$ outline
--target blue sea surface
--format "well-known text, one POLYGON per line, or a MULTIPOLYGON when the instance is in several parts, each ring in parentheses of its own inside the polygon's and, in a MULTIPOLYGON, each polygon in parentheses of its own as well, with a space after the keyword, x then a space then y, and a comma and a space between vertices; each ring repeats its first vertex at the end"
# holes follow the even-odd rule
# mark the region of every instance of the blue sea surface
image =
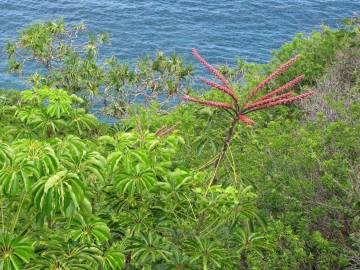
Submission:
MULTIPOLYGON (((114 54, 124 61, 132 63, 140 56, 146 54, 153 54, 158 50, 169 52, 175 51, 183 55, 187 60, 192 61, 191 48, 195 47, 212 63, 223 63, 232 64, 238 55, 248 61, 265 62, 271 57, 271 50, 279 48, 284 42, 290 41, 297 31, 308 33, 319 28, 322 23, 335 27, 340 25, 342 19, 350 16, 355 12, 360 13, 360 0, 221 0, 162 0, 158 1, 148 0, 37 0, 0 0, 0 47, 4 48, 7 41, 16 38, 18 31, 27 25, 35 21, 53 20, 62 16, 68 23, 77 23, 84 21, 90 31, 110 33, 111 41, 111 46, 105 49, 105 55, 114 54)), ((20 89, 24 87, 23 80, 6 73, 6 53, 1 49, 0 58, 0 88, 11 88, 20 89)))
MULTIPOLYGON (((279 48, 283 43, 291 40, 295 33, 300 32, 308 33, 319 28, 321 24, 326 24, 334 27, 339 26, 342 18, 349 17, 355 12, 360 12, 360 0, 227 0, 165 0, 156 1, 150 0, 29 0, 0 0, 0 46, 3 48, 7 41, 15 38, 19 30, 31 22, 55 19, 62 16, 68 23, 78 23, 83 20, 91 31, 99 32, 104 31, 111 34, 111 47, 106 49, 105 54, 114 54, 126 61, 131 63, 141 55, 148 53, 153 54, 156 50, 173 51, 183 54, 186 59, 192 59, 190 49, 195 46, 211 63, 233 63, 235 58, 239 56, 250 61, 263 62, 269 59, 271 50, 279 48)), ((6 55, 1 49, 0 60, 0 88, 23 88, 22 82, 14 76, 6 73, 6 55)))

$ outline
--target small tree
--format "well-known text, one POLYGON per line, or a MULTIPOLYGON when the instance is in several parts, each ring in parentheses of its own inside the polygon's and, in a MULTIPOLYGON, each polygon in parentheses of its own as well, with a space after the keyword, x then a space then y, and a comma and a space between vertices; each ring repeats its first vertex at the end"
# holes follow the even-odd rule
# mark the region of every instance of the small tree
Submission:
POLYGON ((99 49, 100 45, 108 41, 107 34, 91 35, 85 41, 85 25, 81 23, 70 28, 61 20, 47 22, 34 24, 21 31, 17 40, 12 43, 8 43, 6 48, 8 59, 9 70, 21 74, 28 70, 36 70, 34 73, 26 72, 25 76, 29 76, 30 81, 43 84, 56 86, 65 89, 71 93, 88 93, 95 94, 97 93, 103 77, 103 67, 98 62, 99 49))
POLYGON ((221 150, 214 162, 215 166, 213 177, 210 182, 209 187, 213 184, 220 164, 223 159, 233 137, 235 128, 238 123, 242 122, 248 125, 253 125, 254 121, 247 117, 246 115, 252 112, 280 105, 292 103, 307 97, 313 95, 313 91, 294 96, 294 92, 283 93, 288 89, 297 84, 304 79, 304 75, 301 75, 288 82, 280 87, 263 96, 256 98, 254 98, 259 91, 261 89, 277 76, 289 68, 300 56, 295 56, 282 65, 262 81, 254 88, 249 93, 246 98, 240 99, 230 83, 220 72, 202 58, 195 48, 193 49, 193 53, 200 63, 204 65, 221 83, 220 84, 201 78, 201 81, 207 85, 219 90, 228 96, 232 101, 228 103, 214 101, 202 100, 187 95, 182 97, 184 100, 200 104, 204 106, 214 107, 222 109, 228 112, 232 116, 232 121, 229 125, 221 150))
POLYGON ((102 59, 100 52, 101 47, 109 42, 108 35, 104 33, 95 35, 87 33, 85 25, 81 23, 73 26, 66 25, 63 20, 58 20, 33 24, 21 31, 18 38, 13 42, 8 43, 6 47, 9 70, 24 76, 36 86, 40 84, 64 89, 71 94, 75 93, 84 96, 103 94, 112 102, 106 112, 111 115, 121 117, 127 110, 128 104, 143 102, 148 105, 153 100, 161 101, 166 105, 171 105, 169 98, 179 94, 184 94, 189 85, 192 73, 192 66, 184 63, 183 59, 174 53, 168 57, 162 52, 158 52, 154 58, 149 56, 141 58, 133 67, 125 63, 119 62, 115 56, 102 59))

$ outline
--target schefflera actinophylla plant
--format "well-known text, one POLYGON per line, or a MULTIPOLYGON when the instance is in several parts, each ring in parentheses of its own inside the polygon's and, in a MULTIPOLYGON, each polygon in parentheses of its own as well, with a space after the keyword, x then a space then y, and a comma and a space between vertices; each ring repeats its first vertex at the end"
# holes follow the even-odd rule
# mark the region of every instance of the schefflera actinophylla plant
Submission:
POLYGON ((284 92, 304 79, 304 75, 299 76, 278 88, 262 96, 255 98, 260 89, 261 89, 277 76, 286 70, 295 62, 299 59, 298 55, 293 57, 283 64, 250 91, 246 98, 240 99, 228 80, 215 68, 211 65, 200 55, 196 49, 192 49, 193 54, 198 60, 202 64, 220 81, 220 84, 203 78, 199 78, 203 83, 221 91, 232 99, 230 103, 198 99, 187 95, 186 95, 181 98, 187 101, 197 103, 206 106, 219 108, 230 112, 233 120, 229 126, 222 149, 214 161, 215 168, 213 177, 210 182, 209 186, 213 184, 220 163, 223 159, 234 133, 234 129, 238 122, 242 122, 248 125, 253 125, 255 122, 246 115, 256 111, 280 105, 293 103, 310 96, 314 94, 314 91, 310 91, 296 96, 292 91, 284 93, 284 92))

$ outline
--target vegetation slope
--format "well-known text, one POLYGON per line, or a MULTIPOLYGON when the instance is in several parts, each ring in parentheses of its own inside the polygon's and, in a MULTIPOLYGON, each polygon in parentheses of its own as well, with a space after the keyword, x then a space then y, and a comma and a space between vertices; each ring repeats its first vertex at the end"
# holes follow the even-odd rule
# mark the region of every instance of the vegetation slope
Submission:
MULTIPOLYGON (((167 98, 195 92, 189 88, 193 69, 176 56, 168 57, 160 53, 153 59, 141 60, 137 70, 115 60, 99 63, 97 45, 99 39, 93 38, 78 52, 71 41, 84 27, 67 30, 63 22, 52 22, 33 25, 21 32, 18 40, 8 46, 10 69, 18 71, 25 62, 21 55, 46 67, 30 75, 35 86, 23 92, 5 90, 0 92, 0 212, 0 269, 288 269, 360 269, 360 121, 360 33, 357 18, 346 21, 342 29, 323 28, 309 36, 299 35, 275 52, 270 62, 263 65, 245 62, 239 59, 236 67, 220 66, 219 70, 229 80, 240 99, 245 97, 254 86, 292 56, 299 54, 301 58, 284 73, 276 77, 269 85, 273 90, 302 73, 306 78, 293 89, 298 94, 316 88, 314 96, 295 105, 279 106, 253 114, 254 125, 237 124, 226 153, 216 173, 216 182, 211 182, 214 171, 212 162, 221 150, 231 116, 224 110, 186 103, 171 103, 167 98), (89 111, 90 94, 111 96, 114 102, 107 111, 119 118, 118 123, 111 126, 98 121, 89 111), (145 104, 137 102, 134 93, 146 94, 145 104)), ((206 98, 225 102, 227 98, 215 89, 200 92, 206 98)))

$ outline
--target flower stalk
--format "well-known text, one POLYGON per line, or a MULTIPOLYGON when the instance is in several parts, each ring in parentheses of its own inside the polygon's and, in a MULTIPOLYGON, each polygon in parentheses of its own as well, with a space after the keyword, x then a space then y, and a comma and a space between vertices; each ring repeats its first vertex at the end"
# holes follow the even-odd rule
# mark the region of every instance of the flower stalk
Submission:
POLYGON ((221 162, 223 160, 227 150, 233 137, 235 128, 238 123, 242 122, 247 125, 252 125, 256 123, 253 120, 247 117, 246 115, 252 112, 280 105, 290 104, 310 96, 314 95, 314 91, 310 91, 296 96, 293 91, 285 93, 285 91, 301 82, 304 78, 304 75, 300 75, 287 83, 265 95, 262 96, 255 99, 254 98, 259 91, 261 89, 276 77, 284 72, 299 59, 298 55, 293 57, 283 64, 251 90, 245 100, 240 101, 234 89, 229 82, 216 68, 211 65, 200 55, 196 49, 191 50, 200 63, 204 65, 221 83, 212 82, 204 78, 199 78, 203 83, 209 86, 219 90, 226 95, 231 98, 231 102, 228 103, 198 99, 187 95, 182 97, 183 100, 199 104, 205 106, 213 107, 225 110, 231 113, 232 117, 232 120, 227 130, 221 150, 214 162, 214 173, 205 194, 207 193, 211 185, 215 184, 218 170, 221 162))

